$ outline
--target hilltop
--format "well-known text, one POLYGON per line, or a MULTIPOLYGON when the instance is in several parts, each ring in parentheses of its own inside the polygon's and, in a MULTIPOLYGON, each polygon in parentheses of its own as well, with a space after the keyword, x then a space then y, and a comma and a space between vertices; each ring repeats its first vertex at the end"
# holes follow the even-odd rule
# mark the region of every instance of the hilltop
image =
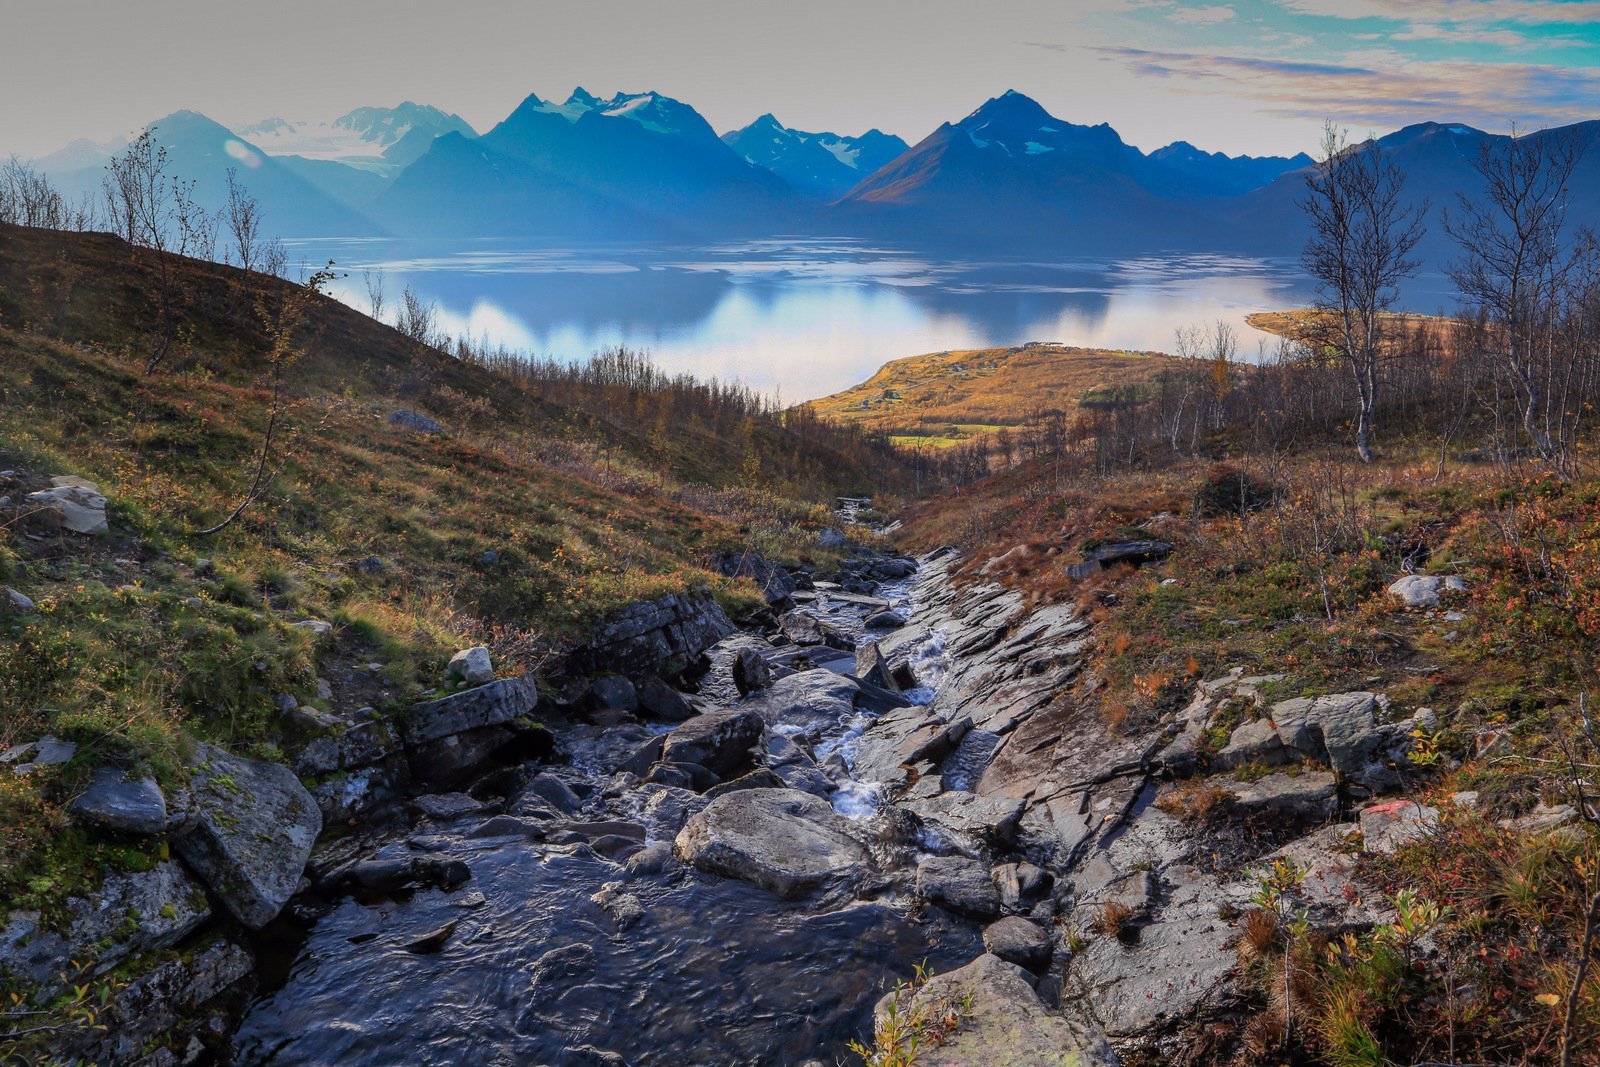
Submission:
POLYGON ((1048 410, 1071 412, 1084 407, 1128 398, 1118 392, 1129 390, 1135 398, 1151 379, 1176 365, 1175 358, 1161 353, 1077 348, 1040 342, 1012 348, 947 351, 892 360, 866 381, 843 392, 809 402, 805 407, 820 416, 888 434, 899 444, 945 447, 973 437, 1027 424, 1048 410))

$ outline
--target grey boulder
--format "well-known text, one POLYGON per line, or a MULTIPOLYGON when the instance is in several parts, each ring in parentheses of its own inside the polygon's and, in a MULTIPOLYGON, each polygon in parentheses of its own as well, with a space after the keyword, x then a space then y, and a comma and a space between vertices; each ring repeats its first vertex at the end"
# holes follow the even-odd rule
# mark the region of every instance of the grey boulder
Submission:
POLYGON ((979 862, 963 856, 935 856, 923 860, 917 867, 915 889, 917 897, 959 914, 980 919, 993 918, 999 914, 1000 904, 999 893, 986 868, 979 862))
POLYGON ((323 822, 315 801, 288 768, 236 756, 204 742, 197 747, 191 780, 194 815, 194 828, 174 842, 174 850, 246 926, 258 930, 274 918, 295 891, 323 822))
POLYGON ((706 872, 750 881, 784 897, 795 897, 832 882, 849 880, 865 874, 869 858, 866 849, 848 833, 848 824, 825 800, 796 790, 759 788, 736 791, 714 799, 705 809, 690 818, 676 837, 673 851, 682 860, 706 872))
POLYGON ((89 785, 81 795, 72 802, 69 809, 74 816, 87 823, 105 829, 123 833, 147 835, 160 834, 167 826, 167 809, 164 795, 156 782, 148 777, 129 781, 119 769, 102 765, 92 772, 89 785))

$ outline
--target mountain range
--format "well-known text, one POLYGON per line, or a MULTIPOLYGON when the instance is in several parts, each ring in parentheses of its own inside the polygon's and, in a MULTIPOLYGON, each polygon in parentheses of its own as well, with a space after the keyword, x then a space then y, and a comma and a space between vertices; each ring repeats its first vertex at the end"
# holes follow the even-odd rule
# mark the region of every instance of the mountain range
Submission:
MULTIPOLYGON (((458 116, 410 101, 393 108, 360 108, 321 126, 273 118, 231 130, 193 112, 180 112, 152 123, 176 173, 195 179, 203 202, 219 203, 228 166, 235 167, 263 207, 269 226, 287 236, 418 235, 461 238, 506 235, 567 240, 687 240, 811 233, 887 239, 921 246, 1107 255, 1161 251, 1222 251, 1294 257, 1305 241, 1300 201, 1310 156, 1227 157, 1182 140, 1144 154, 1107 125, 1080 125, 1055 117, 1023 93, 1005 92, 912 145, 874 128, 858 136, 790 129, 770 114, 720 136, 692 106, 656 92, 620 93, 603 99, 578 88, 562 103, 529 94, 505 119, 481 135, 458 116)), ((1432 234, 1424 249, 1436 261, 1450 253, 1438 215, 1460 192, 1482 192, 1471 164, 1498 136, 1459 124, 1423 123, 1365 143, 1354 150, 1389 153, 1409 172, 1408 195, 1431 204, 1432 234)), ((106 159, 121 146, 79 141, 37 162, 72 194, 94 190, 106 159)), ((1600 148, 1597 144, 1575 175, 1568 215, 1573 224, 1600 224, 1600 148)), ((1600 142, 1600 121, 1533 134, 1600 142)))

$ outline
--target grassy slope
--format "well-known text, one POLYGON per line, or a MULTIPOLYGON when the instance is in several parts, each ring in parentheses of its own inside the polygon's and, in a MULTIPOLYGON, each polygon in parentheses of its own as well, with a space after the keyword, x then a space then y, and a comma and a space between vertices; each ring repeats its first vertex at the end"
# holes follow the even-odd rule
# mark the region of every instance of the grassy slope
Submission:
POLYGON ((1120 386, 1136 386, 1168 367, 1170 358, 1160 354, 1045 346, 1004 349, 953 351, 910 357, 889 362, 865 382, 843 392, 810 402, 808 406, 823 416, 927 443, 949 444, 977 434, 1020 425, 1036 411, 1054 408, 1069 411, 1120 386), (898 394, 898 399, 884 397, 888 390, 898 394))
MULTIPOLYGON (((1440 722, 1406 767, 1409 794, 1445 813, 1442 831, 1389 859, 1362 861, 1369 883, 1450 909, 1431 931, 1451 960, 1401 966, 1382 926, 1343 956, 1326 955, 1316 939, 1297 943, 1302 1041, 1311 1063, 1418 1062, 1456 1051, 1454 1061, 1551 1063, 1600 852, 1595 828, 1573 824, 1551 834, 1499 824, 1574 799, 1568 760, 1600 764, 1579 734, 1578 700, 1595 707, 1600 615, 1600 478, 1566 486, 1534 476, 1513 481, 1485 464, 1438 464, 1436 446, 1396 447, 1375 465, 1354 464, 1346 447, 1311 444, 1272 461, 1280 502, 1250 515, 1207 516, 1196 511, 1197 490, 1216 472, 1209 460, 1153 458, 1152 466, 1103 474, 1050 463, 1026 464, 908 509, 904 535, 915 548, 958 542, 972 548, 964 580, 1004 582, 1039 603, 1074 601, 1098 623, 1088 686, 1072 695, 1095 706, 1113 733, 1170 721, 1189 700, 1195 683, 1233 669, 1283 675, 1271 699, 1363 689, 1386 694, 1390 722, 1430 707, 1440 722), (1178 545, 1171 563, 1071 580, 1064 571, 1088 542, 1107 538, 1155 537, 1178 545), (1463 576, 1471 590, 1436 612, 1402 612, 1384 590, 1413 566, 1419 572, 1463 576), (1477 1000, 1445 1016, 1446 982, 1473 987, 1477 1000), (1477 794, 1476 810, 1458 808, 1450 797, 1463 789, 1477 794), (1508 748, 1483 752, 1480 737, 1506 736, 1508 748)), ((1211 778, 1196 778, 1161 801, 1196 822, 1226 818, 1211 778)), ((1576 1049, 1600 1040, 1600 980, 1591 972, 1578 1005, 1576 1049)), ((1259 1029, 1282 1034, 1272 969, 1255 959, 1246 974, 1261 992, 1259 1029)), ((1273 959, 1282 937, 1270 931, 1257 948, 1273 959)), ((1229 740, 1221 729, 1206 739, 1212 752, 1229 740)), ((1249 780, 1269 769, 1249 766, 1234 774, 1249 780)))
POLYGON ((105 758, 178 780, 188 737, 208 738, 265 758, 280 758, 297 740, 272 702, 277 692, 314 702, 317 674, 371 661, 385 665, 367 686, 336 693, 335 702, 396 714, 436 679, 450 650, 474 642, 494 645, 502 669, 516 670, 540 646, 579 635, 607 611, 643 596, 708 585, 737 606, 753 592, 705 569, 715 551, 748 543, 779 554, 806 554, 829 514, 813 500, 892 484, 896 472, 816 433, 801 441, 775 423, 689 412, 667 420, 650 397, 561 406, 540 398, 536 387, 433 353, 334 301, 319 299, 298 339, 305 351, 291 370, 280 462, 268 494, 217 537, 194 533, 225 515, 248 486, 270 396, 257 379, 266 342, 250 288, 281 294, 287 284, 208 264, 184 263, 184 340, 162 372, 144 374, 143 357, 153 325, 150 259, 106 235, 73 236, 0 228, 0 469, 32 472, 0 486, 16 498, 51 474, 92 478, 110 499, 111 534, 97 538, 31 533, 12 510, 0 514, 0 579, 38 602, 38 612, 0 616, 0 746, 54 732, 80 742, 80 757, 43 793, 0 774, 0 899, 49 906, 97 872, 113 845, 71 827, 60 809, 89 763, 105 758), (399 407, 428 411, 448 427, 444 435, 418 435, 390 427, 384 416, 399 407), (313 616, 336 623, 332 646, 318 650, 290 623, 313 616))

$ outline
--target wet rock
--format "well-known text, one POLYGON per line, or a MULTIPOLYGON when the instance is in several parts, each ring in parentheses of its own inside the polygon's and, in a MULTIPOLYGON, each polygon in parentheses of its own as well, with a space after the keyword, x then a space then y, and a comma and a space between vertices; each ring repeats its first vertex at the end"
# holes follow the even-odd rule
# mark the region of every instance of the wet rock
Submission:
POLYGON ((581 809, 582 801, 563 780, 551 774, 542 772, 535 775, 513 796, 512 805, 513 813, 527 801, 534 800, 560 813, 574 814, 581 809))
POLYGON ((191 768, 191 790, 195 817, 194 828, 174 842, 174 850, 246 926, 258 930, 273 919, 296 889, 323 821, 315 801, 287 767, 238 757, 209 744, 200 743, 191 768))
POLYGON ((610 834, 593 838, 588 843, 590 848, 600 856, 620 863, 644 847, 642 841, 622 835, 610 834))
POLYGON ((65 922, 43 923, 37 911, 10 912, 0 933, 0 975, 9 974, 30 983, 40 983, 53 988, 69 960, 93 960, 95 974, 106 973, 131 957, 172 945, 199 927, 211 914, 203 889, 177 862, 163 861, 142 872, 107 872, 99 888, 90 895, 67 900, 65 922))
POLYGON ((972 719, 964 717, 952 722, 941 720, 926 708, 913 706, 885 713, 869 727, 856 744, 853 766, 858 776, 869 781, 892 783, 906 779, 905 766, 925 761, 936 764, 954 750, 973 724, 972 719))
POLYGON ((932 797, 903 802, 901 806, 917 815, 923 822, 962 836, 976 843, 1003 847, 1015 843, 1019 824, 1027 804, 1020 798, 984 797, 967 791, 949 790, 932 797))
POLYGON ((875 641, 856 649, 855 674, 860 681, 898 696, 901 691, 897 680, 882 652, 879 643, 875 641))
POLYGON ((1049 964, 1052 953, 1052 941, 1049 933, 1036 922, 1016 916, 1010 916, 998 920, 985 928, 982 935, 984 945, 988 952, 1007 962, 1037 973, 1045 969, 1049 964))
POLYGON ((755 711, 744 707, 698 716, 678 726, 665 736, 659 758, 661 762, 699 764, 720 777, 725 778, 752 764, 752 750, 761 740, 764 728, 762 716, 755 711))
POLYGON ((647 828, 647 841, 670 841, 676 837, 691 817, 709 804, 709 799, 689 790, 661 785, 647 785, 641 788, 644 798, 638 809, 637 817, 647 828))
POLYGON ((93 771, 87 788, 70 806, 69 811, 80 820, 103 829, 124 833, 144 835, 160 834, 168 827, 168 816, 164 793, 151 777, 128 780, 120 769, 102 765, 93 771))
POLYGON ((907 623, 906 616, 894 610, 886 609, 875 612, 867 617, 864 622, 865 627, 869 629, 898 629, 904 627, 907 623))
POLYGON ((639 709, 639 699, 637 690, 630 680, 620 675, 611 674, 594 679, 590 690, 600 708, 614 709, 632 712, 639 709))
POLYGON ((432 954, 441 951, 454 933, 460 920, 452 920, 402 945, 406 951, 416 954, 432 954))
POLYGON ((747 648, 737 651, 731 665, 732 680, 739 694, 743 696, 765 689, 772 685, 773 675, 771 668, 764 656, 754 649, 747 648))
POLYGON ((667 722, 682 722, 694 717, 698 712, 680 692, 661 679, 651 675, 637 686, 637 698, 639 709, 645 714, 657 720, 667 722))
POLYGON ((494 680, 494 671, 489 651, 486 646, 476 646, 456 652, 447 665, 445 672, 445 682, 457 681, 466 686, 481 686, 494 680))
POLYGON ((377 764, 397 754, 398 750, 387 724, 376 720, 347 726, 343 721, 323 713, 301 708, 309 714, 296 719, 306 723, 318 723, 339 732, 313 739, 292 762, 297 773, 304 777, 314 777, 342 770, 352 770, 377 764))
POLYGON ((804 731, 833 728, 853 715, 860 687, 855 680, 828 670, 816 669, 801 672, 776 680, 767 691, 751 699, 744 707, 756 713, 769 725, 804 731))
POLYGON ((831 882, 850 880, 864 875, 869 860, 866 850, 848 832, 848 825, 827 802, 809 794, 789 789, 750 789, 720 797, 688 821, 675 840, 674 851, 679 858, 707 872, 750 881, 785 897, 796 897, 831 882))
POLYGON ((626 892, 624 882, 608 882, 598 891, 590 896, 591 902, 599 906, 609 914, 621 929, 627 929, 646 917, 646 910, 642 902, 636 895, 626 892))
POLYGON ((735 792, 748 789, 784 789, 788 787, 787 782, 771 769, 761 767, 743 776, 717 785, 707 790, 706 795, 712 799, 735 792))
POLYGON ((811 756, 787 737, 774 731, 769 731, 766 737, 767 766, 790 787, 825 798, 834 792, 836 787, 832 781, 817 765, 811 756))
POLYGON ((1413 574, 1402 577, 1390 585, 1387 590, 1389 595, 1406 608, 1429 609, 1439 607, 1443 597, 1451 593, 1467 591, 1467 584, 1463 578, 1413 574))
POLYGON ((444 794, 431 794, 419 796, 412 801, 412 806, 421 814, 435 821, 445 821, 462 818, 483 812, 487 806, 470 795, 460 792, 444 794))
POLYGON ((501 837, 519 837, 529 840, 543 840, 547 835, 548 827, 535 819, 510 815, 499 815, 488 820, 471 831, 466 836, 473 839, 483 839, 501 837))
POLYGON ((836 629, 824 623, 815 615, 807 611, 795 610, 782 615, 778 621, 779 628, 787 640, 803 647, 811 647, 829 644, 830 630, 834 636, 834 643, 843 640, 836 629))
MULTIPOLYGON (((409 764, 414 777, 435 787, 451 788, 468 780, 489 764, 517 738, 517 731, 507 724, 468 730, 409 748, 409 764)), ((486 686, 469 692, 479 692, 492 686, 486 686)))
POLYGON ((1369 853, 1388 854, 1425 836, 1438 825, 1438 813, 1436 809, 1408 800, 1397 800, 1370 806, 1362 810, 1359 818, 1364 848, 1369 853))
POLYGON ((627 858, 623 866, 631 877, 659 876, 676 864, 672 842, 659 841, 647 845, 627 858))
POLYGON ((1245 816, 1270 819, 1276 827, 1284 828, 1298 824, 1321 823, 1333 817, 1338 808, 1337 788, 1334 776, 1329 773, 1308 771, 1295 776, 1279 773, 1270 774, 1252 782, 1230 782, 1225 785, 1231 805, 1245 816))
POLYGON ((1048 891, 1052 879, 1049 873, 1027 861, 999 865, 991 871, 991 878, 995 885, 1003 907, 1008 910, 1018 911, 1026 908, 1048 891))
POLYGON ((442 433, 444 429, 442 425, 430 417, 414 410, 398 409, 387 415, 389 425, 413 432, 427 434, 435 434, 442 433))
POLYGON ((986 868, 979 862, 963 856, 935 857, 924 859, 917 867, 915 891, 918 897, 960 914, 980 919, 993 918, 999 914, 999 894, 986 868))
POLYGON ((596 954, 590 945, 579 942, 558 947, 548 951, 535 960, 530 969, 530 983, 536 993, 546 993, 550 986, 567 983, 586 977, 594 972, 596 964, 596 954))
POLYGON ((220 938, 201 947, 173 956, 132 979, 96 1014, 99 1027, 85 1040, 94 1044, 74 1051, 82 1062, 115 1063, 145 1063, 146 1042, 186 1019, 192 1019, 201 1007, 250 974, 255 964, 249 951, 230 941, 220 938))
POLYGON ((403 735, 408 746, 416 746, 485 727, 509 723, 533 711, 538 705, 538 689, 531 678, 516 677, 498 680, 476 688, 412 706, 403 723, 403 735))
POLYGON ((892 1004, 902 1017, 924 1006, 963 1004, 962 1025, 934 1051, 939 1067, 1116 1067, 1118 1061, 1104 1037, 1048 1009, 1022 969, 987 952, 972 963, 956 970, 935 976, 911 997, 891 994, 879 1001, 874 1014, 881 1025, 892 1004))

